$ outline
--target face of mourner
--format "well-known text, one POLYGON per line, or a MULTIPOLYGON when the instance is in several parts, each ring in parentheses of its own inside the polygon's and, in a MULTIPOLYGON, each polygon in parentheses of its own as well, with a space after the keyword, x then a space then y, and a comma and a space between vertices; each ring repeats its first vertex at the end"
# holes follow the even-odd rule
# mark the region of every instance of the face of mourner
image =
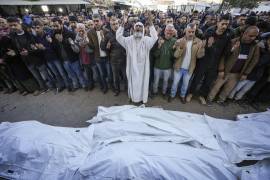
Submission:
POLYGON ((137 38, 142 38, 143 34, 143 26, 141 25, 136 25, 134 31, 134 37, 137 38))
POLYGON ((18 22, 11 22, 10 24, 9 22, 9 27, 12 32, 20 32, 22 29, 22 27, 20 23, 18 22))
POLYGON ((195 28, 187 28, 186 31, 186 35, 187 39, 191 39, 195 36, 196 26, 193 27, 195 28))
POLYGON ((119 26, 119 24, 117 20, 113 21, 110 22, 111 28, 113 31, 117 31, 117 30, 119 26))
POLYGON ((229 22, 231 21, 227 20, 221 20, 221 21, 217 23, 217 28, 220 33, 221 33, 225 32, 229 25, 229 22))

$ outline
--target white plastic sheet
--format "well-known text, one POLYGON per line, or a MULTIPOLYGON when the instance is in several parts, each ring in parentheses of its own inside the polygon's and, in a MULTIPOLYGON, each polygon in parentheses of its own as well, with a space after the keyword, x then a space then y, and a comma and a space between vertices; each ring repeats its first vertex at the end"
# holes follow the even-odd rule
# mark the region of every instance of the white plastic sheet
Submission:
POLYGON ((76 172, 86 157, 91 148, 91 144, 90 144, 92 135, 88 128, 67 128, 55 127, 43 124, 36 121, 24 121, 26 122, 10 123, 1 123, 0 128, 0 176, 14 179, 25 180, 48 180, 61 179, 66 180, 73 179, 76 172))
POLYGON ((232 163, 238 163, 244 160, 261 160, 270 157, 270 111, 266 111, 268 112, 239 115, 237 117, 239 121, 230 121, 212 118, 208 116, 205 117, 209 124, 211 128, 215 133, 218 138, 219 143, 226 153, 228 157, 232 163))
POLYGON ((88 180, 103 179, 177 179, 226 179, 233 180, 238 177, 244 180, 256 179, 269 179, 269 160, 262 159, 270 157, 269 141, 270 123, 269 112, 253 114, 238 115, 238 121, 232 121, 217 119, 202 115, 172 111, 167 111, 160 108, 150 108, 129 106, 99 107, 97 116, 88 122, 92 124, 87 128, 73 128, 55 127, 32 121, 13 123, 0 123, 0 176, 11 179, 44 180, 70 180, 84 179, 88 180), (233 163, 250 159, 261 160, 253 166, 238 168, 233 163))
POLYGON ((123 142, 121 143, 113 143, 90 155, 80 169, 80 172, 82 179, 92 180, 109 179, 115 179, 124 180, 128 179, 149 180, 163 179, 166 180, 182 180, 186 179, 191 180, 205 179, 210 180, 236 180, 236 176, 231 173, 224 165, 224 158, 221 152, 204 149, 195 148, 184 144, 177 144, 166 142, 146 142, 142 143, 136 142, 123 142))

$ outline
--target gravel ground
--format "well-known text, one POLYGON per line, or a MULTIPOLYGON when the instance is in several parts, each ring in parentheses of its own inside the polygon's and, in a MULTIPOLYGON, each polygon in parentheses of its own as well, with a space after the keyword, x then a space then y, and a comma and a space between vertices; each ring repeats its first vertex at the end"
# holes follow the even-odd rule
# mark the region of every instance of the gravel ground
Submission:
MULTIPOLYGON (((19 95, 18 92, 11 94, 4 94, 0 93, 0 122, 7 121, 12 122, 30 120, 36 120, 50 125, 70 127, 83 127, 88 125, 85 121, 90 119, 96 114, 98 106, 109 106, 129 104, 127 94, 123 92, 116 98, 110 90, 105 96, 98 88, 90 92, 86 92, 81 89, 71 93, 66 91, 66 90, 56 95, 54 92, 49 92, 36 96, 31 95, 23 96, 19 95)), ((224 107, 216 104, 210 107, 199 104, 198 100, 194 98, 191 103, 186 104, 182 104, 178 98, 170 103, 166 102, 168 101, 159 95, 153 99, 150 99, 146 106, 157 106, 168 110, 172 110, 190 112, 202 114, 204 113, 217 118, 234 119, 237 114, 258 112, 250 106, 241 106, 235 103, 232 103, 224 107)), ((260 107, 263 112, 267 106, 265 105, 260 107)))

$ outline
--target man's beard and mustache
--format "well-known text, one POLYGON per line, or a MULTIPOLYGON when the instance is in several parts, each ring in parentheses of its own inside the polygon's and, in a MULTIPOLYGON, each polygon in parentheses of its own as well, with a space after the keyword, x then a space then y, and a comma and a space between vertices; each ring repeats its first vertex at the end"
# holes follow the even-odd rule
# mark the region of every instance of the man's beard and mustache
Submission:
POLYGON ((133 36, 136 38, 142 38, 143 37, 143 33, 139 31, 137 32, 138 31, 134 32, 133 36))

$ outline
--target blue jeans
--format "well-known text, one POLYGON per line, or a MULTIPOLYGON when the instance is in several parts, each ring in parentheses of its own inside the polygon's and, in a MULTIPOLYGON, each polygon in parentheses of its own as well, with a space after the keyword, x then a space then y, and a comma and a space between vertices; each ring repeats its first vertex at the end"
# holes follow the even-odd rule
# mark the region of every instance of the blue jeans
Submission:
POLYGON ((58 60, 52 60, 54 61, 47 62, 47 64, 50 69, 55 77, 57 81, 57 86, 60 88, 64 87, 64 85, 67 89, 70 86, 69 79, 67 76, 67 75, 63 67, 61 62, 58 60), (63 81, 64 79, 64 83, 63 81))
POLYGON ((30 72, 31 72, 33 76, 37 81, 39 85, 41 90, 47 89, 47 87, 49 88, 53 88, 54 85, 53 84, 51 77, 50 77, 45 64, 43 64, 39 66, 31 64, 32 65, 28 65, 28 68, 30 72))
POLYGON ((101 89, 106 88, 104 89, 108 88, 107 82, 106 78, 108 78, 108 82, 113 83, 112 72, 111 66, 109 61, 107 57, 101 57, 100 59, 96 60, 96 62, 98 69, 98 74, 100 77, 101 78, 97 78, 101 81, 100 84, 102 84, 101 89))
POLYGON ((78 60, 74 62, 66 61, 65 60, 63 64, 66 71, 70 79, 72 79, 74 89, 75 88, 79 88, 79 81, 80 83, 83 88, 86 87, 87 87, 87 83, 80 66, 79 60, 78 60))
POLYGON ((190 78, 191 78, 191 76, 188 71, 189 70, 180 68, 180 70, 174 70, 174 75, 173 82, 171 90, 171 97, 175 97, 177 92, 179 82, 183 77, 183 82, 181 88, 180 96, 183 97, 185 97, 187 92, 188 87, 190 78))

